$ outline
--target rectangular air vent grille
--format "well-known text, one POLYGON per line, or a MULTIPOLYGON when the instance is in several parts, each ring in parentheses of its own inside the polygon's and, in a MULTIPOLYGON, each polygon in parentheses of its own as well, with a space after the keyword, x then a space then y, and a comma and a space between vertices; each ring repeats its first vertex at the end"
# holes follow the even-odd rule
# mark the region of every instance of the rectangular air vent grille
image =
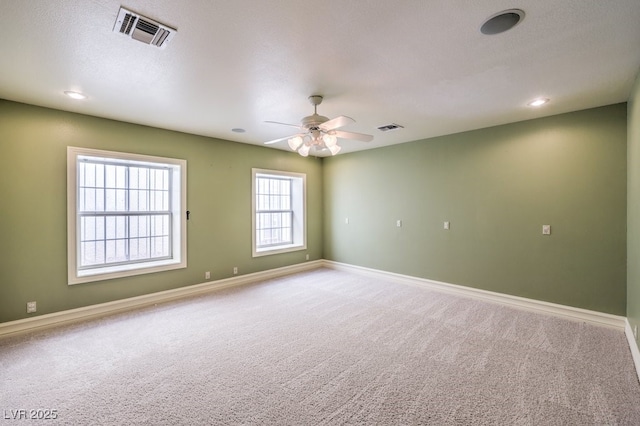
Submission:
POLYGON ((159 47, 164 48, 176 32, 176 29, 172 28, 140 15, 121 7, 113 29, 113 31, 124 35, 141 42, 159 47))
POLYGON ((131 30, 136 19, 136 18, 133 14, 126 13, 121 25, 120 29, 120 33, 122 33, 128 35, 130 34, 131 30))
POLYGON ((378 127, 378 130, 385 132, 395 130, 404 128, 403 126, 393 123, 391 124, 390 124, 378 127))

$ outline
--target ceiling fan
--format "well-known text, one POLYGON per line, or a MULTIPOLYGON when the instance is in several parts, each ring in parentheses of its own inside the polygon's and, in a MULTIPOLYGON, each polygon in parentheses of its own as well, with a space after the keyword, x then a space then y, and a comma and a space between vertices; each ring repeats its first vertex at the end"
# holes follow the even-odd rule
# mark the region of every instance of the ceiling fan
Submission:
POLYGON ((319 95, 313 95, 308 98, 310 102, 314 107, 314 114, 303 118, 300 125, 290 124, 271 121, 265 121, 269 123, 283 125, 298 128, 299 132, 296 134, 266 142, 265 145, 272 144, 287 140, 290 148, 305 157, 309 155, 310 150, 313 148, 318 151, 328 149, 332 155, 336 155, 342 149, 337 143, 337 138, 352 139, 367 142, 373 141, 373 136, 366 134, 336 130, 356 121, 349 117, 341 116, 331 119, 317 114, 317 106, 322 102, 323 97, 319 95))

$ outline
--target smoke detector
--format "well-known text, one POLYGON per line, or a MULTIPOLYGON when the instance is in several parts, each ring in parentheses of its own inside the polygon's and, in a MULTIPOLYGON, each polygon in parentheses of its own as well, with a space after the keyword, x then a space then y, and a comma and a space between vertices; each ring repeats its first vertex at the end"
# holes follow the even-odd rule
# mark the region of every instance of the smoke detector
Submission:
POLYGON ((114 25, 113 31, 124 35, 140 42, 161 48, 164 48, 173 37, 177 30, 168 26, 121 7, 114 25))

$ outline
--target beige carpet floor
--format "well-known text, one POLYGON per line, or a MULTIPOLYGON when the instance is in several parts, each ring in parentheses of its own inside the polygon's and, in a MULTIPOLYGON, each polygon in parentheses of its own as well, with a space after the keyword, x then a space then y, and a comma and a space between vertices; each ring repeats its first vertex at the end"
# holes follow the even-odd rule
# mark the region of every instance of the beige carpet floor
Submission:
POLYGON ((0 423, 23 424, 31 422, 11 417, 20 411, 55 410, 56 418, 43 424, 176 424, 337 425, 341 424, 454 425, 640 425, 640 388, 623 332, 414 287, 326 269, 317 270, 87 322, 9 338, 0 339, 0 423))

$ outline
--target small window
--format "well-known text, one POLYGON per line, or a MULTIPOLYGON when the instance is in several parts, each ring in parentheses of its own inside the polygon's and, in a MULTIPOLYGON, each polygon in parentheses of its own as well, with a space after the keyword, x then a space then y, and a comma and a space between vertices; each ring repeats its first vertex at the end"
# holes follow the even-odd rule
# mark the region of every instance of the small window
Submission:
POLYGON ((182 212, 186 202, 186 161, 182 160, 68 147, 68 238, 69 284, 73 284, 186 267, 186 218, 182 212))
POLYGON ((306 226, 305 197, 306 175, 297 173, 252 169, 252 183, 253 257, 259 256, 306 249, 306 226))

